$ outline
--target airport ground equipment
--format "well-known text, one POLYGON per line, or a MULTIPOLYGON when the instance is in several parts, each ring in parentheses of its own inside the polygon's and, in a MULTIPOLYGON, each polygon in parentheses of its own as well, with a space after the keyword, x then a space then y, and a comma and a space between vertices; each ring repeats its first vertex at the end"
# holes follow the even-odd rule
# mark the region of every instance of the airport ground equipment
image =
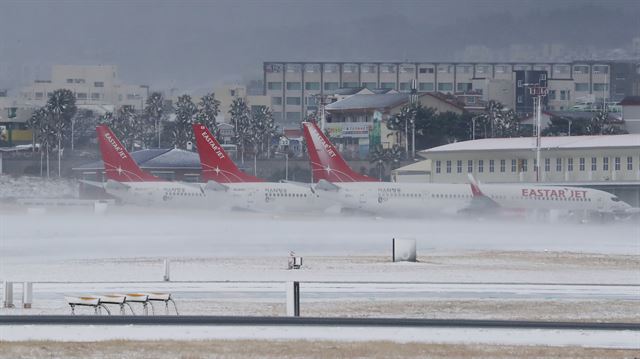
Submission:
POLYGON ((400 239, 392 238, 392 261, 395 262, 405 261, 412 262, 416 262, 417 257, 416 244, 416 239, 400 239))
POLYGON ((70 297, 66 296, 65 299, 67 303, 71 308, 71 315, 75 315, 75 307, 80 306, 90 307, 94 309, 94 314, 97 315, 101 314, 101 310, 103 307, 109 316, 111 313, 107 307, 101 302, 100 297, 92 296, 70 297))
POLYGON ((148 295, 148 299, 149 303, 153 309, 153 302, 163 302, 165 305, 165 315, 169 315, 169 303, 170 301, 173 305, 176 315, 179 315, 177 307, 170 293, 149 293, 148 295))
POLYGON ((302 266, 303 261, 302 257, 296 256, 294 252, 290 252, 289 258, 288 261, 288 268, 289 270, 294 269, 300 269, 302 266))

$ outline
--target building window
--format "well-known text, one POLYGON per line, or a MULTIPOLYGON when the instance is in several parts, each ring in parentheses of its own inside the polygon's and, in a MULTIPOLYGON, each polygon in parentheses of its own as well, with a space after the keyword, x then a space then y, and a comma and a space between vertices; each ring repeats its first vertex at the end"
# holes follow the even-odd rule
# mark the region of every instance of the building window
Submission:
POLYGON ((555 100, 556 98, 556 90, 549 90, 548 93, 548 98, 551 100, 555 100))
POLYGON ((289 105, 300 105, 301 103, 301 98, 299 97, 286 97, 286 104, 289 105))
POLYGON ((495 68, 495 72, 498 73, 506 73, 507 71, 507 65, 496 65, 495 68))
POLYGON ((98 87, 100 88, 104 87, 104 82, 94 82, 94 87, 98 87))
POLYGON ((462 173, 462 160, 458 160, 456 164, 457 166, 457 173, 462 173))
POLYGON ((489 160, 489 172, 492 172, 490 173, 494 172, 494 160, 489 160))
POLYGON ((554 70, 555 73, 558 74, 568 74, 569 72, 569 65, 555 65, 554 70))
POLYGON ((268 82, 267 85, 268 90, 282 90, 282 82, 268 82))
POLYGON ((478 172, 481 173, 482 173, 484 168, 483 169, 484 161, 482 160, 478 160, 478 172))
POLYGON ((286 64, 286 72, 291 73, 300 73, 301 71, 301 65, 299 64, 286 64))
POLYGON ((632 156, 628 156, 627 159, 627 169, 628 171, 632 171, 633 169, 633 158, 632 156))
POLYGON ((517 98, 517 103, 523 103, 523 99, 521 95, 518 95, 517 98))
POLYGON ((359 86, 358 82, 343 82, 343 88, 358 88, 359 86))
POLYGON ((265 67, 265 72, 270 73, 281 73, 282 71, 282 65, 280 64, 266 64, 265 67))
POLYGON ((603 171, 608 171, 609 169, 609 158, 607 157, 603 157, 603 171))
POLYGON ((500 160, 500 172, 503 173, 506 171, 506 160, 502 159, 504 160, 500 160))
POLYGON ((401 65, 400 68, 400 72, 403 73, 414 73, 415 71, 415 67, 412 65, 401 65))
POLYGON ((608 84, 604 83, 594 83, 593 86, 593 91, 608 91, 608 84))
POLYGON ((556 170, 557 172, 561 172, 562 170, 562 160, 561 158, 557 158, 556 161, 556 170))
POLYGON ((560 91, 560 100, 568 100, 567 92, 569 91, 561 90, 560 91))
POLYGON ((400 91, 405 92, 409 92, 411 89, 411 83, 409 82, 401 82, 400 85, 400 91))
POLYGON ((306 74, 307 73, 319 73, 320 71, 320 65, 318 64, 305 64, 304 66, 306 74))
POLYGON ((434 72, 434 68, 432 67, 420 67, 419 69, 419 73, 422 74, 433 74, 434 72))
POLYGON ((446 163, 446 171, 447 173, 451 173, 451 164, 452 166, 451 160, 447 160, 446 163))
POLYGON ((318 82, 306 82, 305 85, 305 89, 308 90, 320 90, 320 83, 318 82))
POLYGON ((277 112, 275 111, 271 114, 273 114, 274 121, 278 122, 281 121, 282 121, 282 112, 277 112))
POLYGON ((377 83, 375 82, 363 82, 362 85, 362 87, 369 89, 373 89, 377 88, 377 83))
POLYGON ((588 74, 589 72, 589 66, 587 65, 575 65, 573 68, 574 73, 577 74, 588 74))
POLYGON ((527 159, 522 159, 521 162, 521 172, 527 172, 527 166, 528 162, 527 159))
POLYGON ((488 74, 490 71, 490 66, 486 65, 477 65, 476 68, 476 73, 479 74, 488 74))
POLYGON ((609 72, 609 66, 607 65, 593 65, 592 70, 593 70, 593 74, 608 74, 609 72))
POLYGON ((66 79, 66 83, 72 83, 75 81, 72 79, 66 79))
POLYGON ((438 73, 451 73, 452 71, 453 66, 451 65, 438 65, 437 69, 438 71, 438 73))
POLYGON ((91 95, 91 99, 94 100, 99 100, 100 98, 100 94, 98 93, 92 93, 91 95))
POLYGON ((290 122, 300 121, 301 119, 301 113, 299 112, 286 112, 286 120, 290 122))
POLYGON ((358 66, 354 64, 344 64, 343 67, 343 73, 356 73, 358 69, 358 66))
POLYGON ((572 172, 573 170, 573 158, 568 158, 567 161, 567 171, 572 172))
POLYGON ((621 165, 620 157, 615 157, 614 160, 614 170, 616 171, 620 171, 621 165))
POLYGON ((597 159, 596 157, 592 157, 591 160, 591 171, 597 171, 597 159))
POLYGON ((297 90, 301 90, 301 83, 299 82, 286 82, 286 89, 289 90, 293 90, 293 91, 297 90))
POLYGON ((514 159, 512 159, 511 162, 511 172, 516 172, 517 166, 517 161, 514 159))
POLYGON ((35 93, 35 97, 38 101, 39 100, 43 99, 44 95, 43 92, 37 92, 35 93))
MULTIPOLYGON (((76 93, 76 98, 80 100, 86 100, 87 98, 87 94, 85 93, 76 93)), ((128 97, 132 95, 127 95, 128 99, 131 99, 128 97)))
POLYGON ((383 73, 392 73, 396 72, 396 68, 395 65, 389 64, 385 64, 380 66, 380 71, 383 73))
POLYGON ((324 85, 324 90, 335 90, 339 88, 339 83, 337 82, 325 82, 324 85))
POLYGON ((580 158, 579 161, 579 170, 581 171, 585 171, 585 158, 580 158))
POLYGON ((424 92, 430 92, 434 91, 434 83, 432 82, 420 82, 419 85, 419 91, 424 92))
POLYGON ((382 82, 381 84, 381 88, 386 89, 395 89, 395 83, 393 82, 382 82))
POLYGON ((443 92, 449 92, 453 91, 453 84, 451 83, 438 83, 438 91, 443 92))
POLYGON ((282 97, 277 96, 273 96, 272 98, 271 96, 271 105, 282 105, 282 97))
POLYGON ((549 158, 545 158, 544 164, 544 168, 545 172, 550 172, 550 160, 549 158))
POLYGON ((374 73, 376 72, 375 65, 365 64, 366 65, 361 65, 361 73, 374 73))
POLYGON ((575 91, 578 92, 588 92, 589 90, 589 83, 575 83, 575 91))
POLYGON ((437 174, 441 173, 441 161, 439 160, 437 161, 436 162, 436 172, 437 174))
POLYGON ((473 171, 473 160, 468 160, 467 163, 467 171, 468 173, 472 173, 473 171))
POLYGON ((457 83, 457 91, 460 92, 468 92, 472 90, 472 83, 457 83))
POLYGON ((471 71, 471 66, 469 65, 458 65, 456 70, 458 74, 459 73, 470 73, 471 71))
POLYGON ((324 72, 327 73, 337 73, 338 71, 338 65, 336 64, 324 64, 324 72))

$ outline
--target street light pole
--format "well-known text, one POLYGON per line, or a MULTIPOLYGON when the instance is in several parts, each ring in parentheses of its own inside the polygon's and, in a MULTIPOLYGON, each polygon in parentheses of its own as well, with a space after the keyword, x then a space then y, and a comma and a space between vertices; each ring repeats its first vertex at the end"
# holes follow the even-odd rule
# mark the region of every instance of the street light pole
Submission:
POLYGON ((568 120, 568 134, 569 138, 571 136, 571 132, 572 120, 568 120))

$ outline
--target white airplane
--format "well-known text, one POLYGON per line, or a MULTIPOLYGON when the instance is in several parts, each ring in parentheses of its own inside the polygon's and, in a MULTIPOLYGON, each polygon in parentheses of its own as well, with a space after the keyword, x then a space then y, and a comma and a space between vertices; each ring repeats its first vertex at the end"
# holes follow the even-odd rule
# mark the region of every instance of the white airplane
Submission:
POLYGON ((165 181, 142 170, 133 159, 126 149, 107 126, 99 125, 96 129, 107 181, 105 182, 81 181, 87 184, 102 188, 109 194, 117 198, 124 203, 148 206, 165 205, 171 206, 201 208, 214 208, 220 206, 220 202, 212 201, 203 185, 197 184, 165 181))
POLYGON ((412 183, 381 182, 353 171, 326 137, 314 123, 304 122, 303 127, 311 165, 313 180, 317 182, 315 189, 323 191, 346 208, 379 214, 402 216, 417 216, 436 213, 451 214, 469 212, 507 212, 533 210, 588 211, 600 213, 625 214, 633 212, 630 206, 612 194, 599 190, 575 187, 489 184, 482 185, 482 189, 472 180, 470 185, 461 184, 412 183))
POLYGON ((261 179, 241 172, 207 128, 200 124, 194 124, 193 129, 200 158, 202 170, 202 180, 207 181, 204 187, 207 192, 224 194, 231 207, 247 210, 265 212, 319 212, 338 209, 337 203, 320 196, 309 184, 266 182, 261 179))

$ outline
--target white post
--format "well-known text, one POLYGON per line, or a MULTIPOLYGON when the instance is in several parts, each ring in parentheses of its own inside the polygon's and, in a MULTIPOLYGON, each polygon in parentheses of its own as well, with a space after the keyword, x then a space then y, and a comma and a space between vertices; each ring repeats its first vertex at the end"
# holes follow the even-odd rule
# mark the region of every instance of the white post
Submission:
POLYGON ((167 259, 165 259, 164 262, 164 275, 163 280, 168 282, 169 280, 170 282, 170 261, 167 259))
POLYGON ((24 282, 23 284, 22 299, 23 304, 23 308, 28 309, 32 308, 33 296, 33 283, 31 282, 24 282))
POLYGON ((287 316, 293 316, 297 317, 300 316, 300 301, 299 286, 299 282, 295 281, 291 282, 286 282, 286 312, 287 316))
POLYGON ((4 291, 4 295, 3 308, 14 308, 13 297, 13 282, 5 281, 4 280, 3 287, 4 291))

